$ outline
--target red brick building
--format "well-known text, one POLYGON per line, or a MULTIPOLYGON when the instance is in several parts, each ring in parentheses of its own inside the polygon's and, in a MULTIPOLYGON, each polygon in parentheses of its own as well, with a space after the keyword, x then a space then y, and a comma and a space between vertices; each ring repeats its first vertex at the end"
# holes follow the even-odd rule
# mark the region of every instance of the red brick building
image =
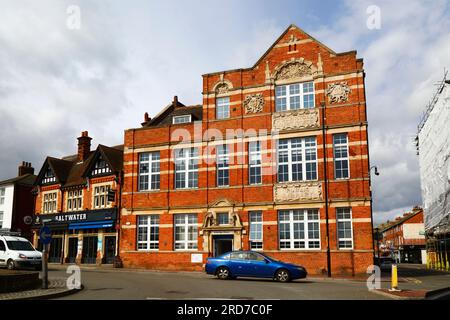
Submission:
POLYGON ((36 178, 34 174, 34 169, 29 162, 22 162, 18 168, 18 173, 17 177, 2 181, 0 181, 0 233, 6 231, 19 232, 24 237, 30 240, 32 237, 31 224, 33 213, 33 195, 31 194, 36 178))
POLYGON ((397 217, 394 221, 386 223, 378 227, 381 234, 380 245, 380 255, 384 256, 388 256, 392 255, 398 261, 404 263, 426 263, 426 246, 425 231, 423 209, 416 206, 412 211, 404 214, 400 217, 397 217))
POLYGON ((52 240, 49 247, 49 262, 56 263, 107 264, 112 264, 117 254, 118 246, 117 230, 123 158, 123 146, 108 147, 100 144, 95 150, 91 150, 91 138, 85 130, 78 139, 78 150, 77 154, 61 158, 47 157, 38 175, 34 189, 35 197, 35 214, 33 226, 35 230, 34 243, 36 247, 42 248, 39 239, 39 230, 44 224, 52 230, 52 240))
POLYGON ((373 248, 366 109, 363 61, 356 56, 356 51, 337 53, 292 24, 252 67, 218 72, 203 75, 203 105, 184 106, 177 98, 152 119, 146 114, 141 128, 125 130, 123 204, 121 215, 121 231, 120 254, 125 267, 200 270, 206 258, 231 250, 248 249, 258 250, 279 259, 304 265, 310 274, 331 273, 348 274, 363 273, 373 261, 373 248))

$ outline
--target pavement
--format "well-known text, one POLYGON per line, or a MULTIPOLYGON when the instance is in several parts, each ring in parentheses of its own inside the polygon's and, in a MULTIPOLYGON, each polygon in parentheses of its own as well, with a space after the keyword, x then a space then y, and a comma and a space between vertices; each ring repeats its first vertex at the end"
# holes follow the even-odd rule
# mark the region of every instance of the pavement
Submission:
POLYGON ((20 291, 8 293, 0 293, 0 301, 5 300, 21 300, 44 299, 49 299, 63 296, 74 293, 78 290, 69 289, 67 288, 66 279, 64 278, 54 278, 49 280, 48 285, 48 289, 37 288, 33 290, 20 291))
MULTIPOLYGON (((42 296, 43 299, 98 300, 102 299, 115 300, 179 300, 240 299, 251 300, 255 299, 296 300, 322 300, 326 299, 341 300, 380 300, 403 299, 425 299, 429 293, 439 289, 448 288, 445 292, 450 293, 450 273, 426 270, 424 266, 416 265, 399 265, 399 287, 403 293, 390 293, 390 273, 382 273, 380 290, 368 290, 366 283, 367 277, 361 276, 354 278, 335 278, 311 277, 286 283, 281 283, 266 279, 239 278, 235 280, 223 281, 202 272, 175 272, 134 269, 116 269, 111 267, 81 266, 81 281, 83 285, 83 290, 73 291, 68 292, 64 282, 69 276, 66 265, 49 265, 49 277, 56 285, 48 290, 54 290, 56 295, 42 296), (57 293, 70 294, 61 296, 57 293)), ((0 295, 0 299, 22 299, 35 298, 39 296, 39 289, 35 292, 9 294, 4 296, 0 295)))

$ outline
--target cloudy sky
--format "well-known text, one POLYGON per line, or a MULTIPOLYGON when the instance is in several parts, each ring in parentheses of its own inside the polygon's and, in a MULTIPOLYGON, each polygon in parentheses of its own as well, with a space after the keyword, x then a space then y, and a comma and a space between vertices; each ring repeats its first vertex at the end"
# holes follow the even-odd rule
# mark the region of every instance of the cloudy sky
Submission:
POLYGON ((380 176, 374 178, 375 223, 401 214, 421 201, 418 162, 413 141, 420 116, 435 90, 435 83, 443 77, 444 67, 450 68, 450 1, 377 1, 273 1, 265 3, 256 0, 238 1, 130 1, 0 0, 0 180, 15 176, 19 161, 30 161, 38 171, 46 155, 59 156, 76 153, 76 139, 82 130, 88 130, 95 146, 99 144, 122 144, 124 128, 138 127, 146 110, 152 117, 176 95, 185 104, 201 104, 202 74, 222 70, 251 66, 290 24, 294 23, 339 53, 355 49, 365 62, 367 99, 368 103, 371 163, 379 168, 380 176), (367 28, 367 22, 373 12, 369 7, 375 5, 380 9, 381 28, 367 28), (72 10, 73 4, 80 9, 80 29, 73 20, 77 12, 72 10))

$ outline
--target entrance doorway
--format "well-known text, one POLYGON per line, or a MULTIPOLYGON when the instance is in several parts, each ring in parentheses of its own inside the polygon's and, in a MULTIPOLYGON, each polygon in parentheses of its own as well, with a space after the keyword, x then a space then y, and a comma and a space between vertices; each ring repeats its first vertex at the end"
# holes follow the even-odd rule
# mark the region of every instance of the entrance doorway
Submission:
POLYGON ((97 253, 97 249, 98 237, 96 236, 85 236, 83 239, 83 246, 82 259, 81 263, 86 264, 94 264, 96 263, 97 253))
POLYGON ((78 238, 77 238, 71 237, 73 238, 69 238, 68 243, 68 251, 67 262, 70 263, 74 263, 76 262, 76 258, 78 251, 78 238))
POLYGON ((53 238, 51 241, 50 246, 48 260, 48 262, 53 263, 61 263, 63 238, 53 238))
POLYGON ((105 236, 105 240, 104 259, 104 263, 109 264, 113 264, 114 262, 115 253, 116 249, 116 237, 114 236, 105 236))
POLYGON ((229 252, 233 250, 233 235, 214 235, 213 237, 214 251, 214 256, 219 256, 225 253, 229 252))

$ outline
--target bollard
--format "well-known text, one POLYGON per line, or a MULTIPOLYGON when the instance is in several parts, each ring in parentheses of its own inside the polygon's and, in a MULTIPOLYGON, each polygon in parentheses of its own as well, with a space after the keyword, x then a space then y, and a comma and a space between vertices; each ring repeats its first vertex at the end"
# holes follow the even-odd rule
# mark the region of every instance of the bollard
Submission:
POLYGON ((398 289, 398 279, 397 268, 397 264, 392 264, 391 279, 391 289, 388 290, 391 291, 400 291, 402 290, 398 289))

